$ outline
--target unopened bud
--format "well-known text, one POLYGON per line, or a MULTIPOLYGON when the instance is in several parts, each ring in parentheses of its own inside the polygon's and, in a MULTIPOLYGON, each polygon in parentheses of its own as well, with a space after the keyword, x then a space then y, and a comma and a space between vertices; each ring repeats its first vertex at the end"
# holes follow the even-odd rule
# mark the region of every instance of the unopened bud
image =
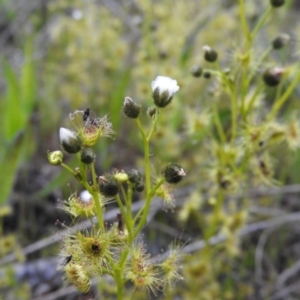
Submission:
POLYGON ((63 155, 62 151, 57 151, 49 152, 48 150, 48 155, 47 153, 49 163, 52 165, 61 165, 61 164, 63 160, 63 155))
POLYGON ((273 67, 275 68, 270 68, 266 70, 263 74, 263 79, 266 85, 270 86, 271 87, 277 86, 279 84, 282 77, 284 73, 284 69, 277 67, 273 67))
POLYGON ((186 174, 182 167, 179 164, 175 163, 170 163, 165 169, 163 173, 165 178, 168 183, 173 184, 179 183, 186 174))
POLYGON ((113 175, 106 175, 104 176, 100 176, 99 179, 99 189, 101 194, 106 197, 112 197, 118 194, 119 190, 119 184, 117 180, 115 179, 113 175))
POLYGON ((193 76, 196 77, 200 77, 202 74, 202 68, 200 66, 196 65, 194 65, 191 69, 191 71, 190 71, 193 76))
POLYGON ((139 183, 134 186, 134 190, 137 192, 142 192, 144 189, 144 184, 141 182, 139 183))
POLYGON ((90 164, 94 162, 95 156, 95 155, 92 149, 90 148, 84 148, 81 152, 81 157, 80 157, 82 162, 85 164, 90 164))
POLYGON ((152 117, 156 114, 157 110, 158 109, 154 106, 153 106, 149 108, 148 107, 147 114, 151 117, 152 117))
POLYGON ((129 181, 133 184, 133 189, 138 192, 142 192, 144 189, 143 177, 141 173, 137 170, 136 169, 132 169, 132 170, 128 172, 128 177, 129 181))
POLYGON ((289 43, 290 39, 290 36, 287 34, 282 34, 280 35, 274 39, 272 43, 273 49, 278 50, 282 48, 289 43))
POLYGON ((78 168, 75 168, 74 173, 74 177, 80 182, 81 182, 83 178, 82 179, 82 175, 80 169, 81 168, 76 167, 78 168))
POLYGON ((216 61, 218 57, 218 53, 213 49, 207 45, 203 47, 204 53, 204 57, 206 61, 210 62, 214 62, 216 61))
POLYGON ((135 119, 138 118, 139 115, 141 110, 141 105, 139 104, 135 101, 129 97, 126 97, 124 101, 123 108, 123 112, 127 117, 135 119))
POLYGON ((142 178, 142 174, 138 171, 139 170, 133 169, 132 170, 128 172, 128 178, 131 183, 137 183, 141 181, 143 177, 142 178))
POLYGON ((276 8, 281 7, 283 4, 284 6, 285 0, 270 0, 271 7, 272 6, 276 8))
POLYGON ((129 179, 128 174, 123 171, 118 171, 114 174, 114 178, 120 183, 126 183, 128 180, 129 179))
POLYGON ((175 93, 179 90, 179 86, 177 85, 177 81, 171 78, 163 76, 157 76, 157 77, 151 84, 153 94, 152 95, 154 102, 154 104, 158 107, 163 108, 167 106, 172 100, 175 93))
POLYGON ((203 77, 207 79, 211 78, 211 72, 207 71, 204 71, 203 73, 203 77))
POLYGON ((68 153, 70 154, 74 154, 79 152, 81 148, 81 141, 78 137, 74 132, 67 129, 61 127, 59 131, 59 136, 61 145, 63 149, 64 150, 68 153))

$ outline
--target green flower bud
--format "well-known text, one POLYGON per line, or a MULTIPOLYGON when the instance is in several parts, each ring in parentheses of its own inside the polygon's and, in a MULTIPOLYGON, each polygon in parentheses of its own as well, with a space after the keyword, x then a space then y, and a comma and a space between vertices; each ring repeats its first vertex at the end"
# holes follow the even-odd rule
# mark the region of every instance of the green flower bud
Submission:
POLYGON ((48 155, 47 153, 49 163, 52 165, 61 165, 61 164, 63 160, 63 155, 62 151, 54 151, 52 152, 48 151, 48 155))
POLYGON ((208 46, 207 45, 203 47, 204 53, 204 57, 206 61, 210 62, 214 62, 216 61, 218 57, 218 53, 214 50, 208 46))
POLYGON ((136 102, 129 97, 126 97, 124 101, 123 108, 123 112, 127 117, 135 119, 138 118, 139 115, 141 110, 141 105, 136 102))
POLYGON ((165 178, 168 183, 173 184, 179 183, 186 174, 183 169, 179 164, 175 163, 172 163, 168 164, 163 173, 163 174, 165 178))
POLYGON ((272 6, 276 8, 280 7, 280 6, 284 5, 285 1, 286 0, 270 0, 271 7, 272 6))
POLYGON ((81 168, 76 167, 78 168, 75 168, 74 173, 74 177, 80 182, 81 182, 83 178, 82 179, 82 175, 80 169, 81 168))
POLYGON ((106 197, 112 197, 118 194, 119 190, 119 184, 117 180, 115 179, 113 175, 107 174, 109 175, 101 176, 99 178, 99 189, 101 194, 106 197))
POLYGON ((62 147, 67 153, 72 154, 78 153, 80 151, 82 143, 81 142, 81 141, 75 133, 65 128, 60 127, 59 134, 60 142, 62 147))
POLYGON ((200 77, 202 74, 202 68, 200 66, 196 65, 194 65, 191 69, 191 71, 190 71, 193 76, 196 77, 200 77))
POLYGON ((274 87, 278 85, 279 84, 282 77, 284 73, 284 69, 277 67, 273 68, 270 68, 266 70, 263 74, 263 79, 266 85, 271 86, 269 87, 274 87))
POLYGON ((290 39, 290 36, 287 34, 282 34, 280 35, 273 40, 272 45, 274 50, 278 50, 282 48, 289 43, 290 39))
POLYGON ((128 174, 123 171, 116 171, 115 175, 114 173, 114 178, 120 183, 126 183, 128 180, 128 174))
POLYGON ((94 162, 95 156, 95 155, 92 149, 90 148, 84 148, 81 152, 81 157, 80 157, 82 162, 86 164, 90 164, 94 162))

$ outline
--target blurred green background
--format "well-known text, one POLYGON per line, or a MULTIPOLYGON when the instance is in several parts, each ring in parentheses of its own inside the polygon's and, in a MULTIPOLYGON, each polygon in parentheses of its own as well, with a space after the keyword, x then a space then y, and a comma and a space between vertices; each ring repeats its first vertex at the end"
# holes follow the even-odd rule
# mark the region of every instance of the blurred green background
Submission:
MULTIPOLYGON (((189 175, 185 184, 199 191, 209 191, 207 173, 203 168, 207 165, 212 148, 205 140, 209 135, 208 131, 215 133, 212 123, 212 94, 218 93, 214 80, 193 77, 190 71, 193 66, 210 67, 204 60, 202 46, 209 45, 218 51, 220 66, 235 69, 242 60, 239 56, 245 38, 240 24, 238 0, 164 0, 160 1, 144 0, 61 1, 53 0, 0 0, 0 7, 0 184, 0 203, 1 233, 3 237, 1 258, 11 252, 17 252, 19 260, 24 260, 19 249, 54 233, 57 229, 54 223, 58 218, 67 220, 65 215, 56 208, 57 199, 66 199, 71 191, 79 189, 78 184, 65 172, 47 164, 47 150, 59 150, 58 127, 70 127, 69 113, 89 107, 97 117, 107 115, 117 134, 114 139, 103 139, 96 148, 98 173, 109 172, 111 168, 128 169, 141 166, 142 144, 134 124, 124 117, 121 111, 124 98, 128 96, 141 103, 144 109, 141 118, 146 127, 150 125, 146 112, 151 103, 151 82, 158 75, 170 76, 178 81, 180 91, 160 121, 152 148, 154 170, 159 172, 158 164, 169 161, 180 161, 189 175)), ((298 1, 287 0, 283 8, 274 11, 259 34, 253 45, 252 53, 253 65, 278 34, 285 32, 291 35, 290 46, 277 53, 272 53, 267 63, 256 70, 259 78, 264 67, 278 64, 284 67, 294 66, 299 60, 300 9, 298 1)), ((216 264, 224 264, 223 273, 215 272, 211 290, 219 290, 214 285, 217 281, 222 291, 213 296, 213 292, 203 291, 203 299, 270 299, 255 292, 256 282, 247 283, 253 274, 255 246, 259 237, 246 239, 247 252, 242 246, 242 256, 230 263, 223 257, 216 264), (240 295, 234 293, 235 285, 239 280, 226 273, 236 269, 239 264, 245 267, 238 271, 242 282, 240 295)), ((275 167, 275 178, 286 184, 298 184, 300 177, 300 153, 298 148, 289 156, 284 145, 273 150, 273 156, 277 163, 275 167)), ((194 239, 201 237, 201 229, 206 221, 193 213, 182 223, 177 216, 158 215, 158 221, 164 223, 173 222, 178 230, 178 239, 182 228, 194 239)), ((285 197, 265 197, 256 205, 292 213, 300 208, 297 193, 293 199, 285 197)), ((244 1, 247 18, 251 28, 269 4, 268 0, 244 1)), ((299 119, 300 88, 298 84, 291 100, 284 108, 280 116, 282 120, 299 119)), ((217 103, 220 120, 226 130, 230 119, 230 110, 226 96, 221 96, 217 103)), ((53 246, 27 256, 27 261, 56 255, 58 249, 53 246)), ((12 299, 33 299, 32 286, 26 282, 22 296, 13 293, 12 299)), ((291 266, 300 257, 299 246, 289 261, 289 253, 284 253, 284 266, 291 266)), ((293 234, 282 231, 282 243, 294 244, 299 232, 293 234)), ((275 241, 270 256, 283 268, 279 257, 280 249, 275 241)), ((266 111, 274 98, 274 90, 265 88, 266 111)), ((271 268, 267 259, 267 286, 278 272, 271 268)), ((189 299, 198 293, 194 285, 183 299, 189 299)), ((149 230, 149 243, 154 243, 156 236, 155 231, 149 230)), ((243 203, 237 203, 238 207, 243 214, 243 203)), ((67 163, 76 166, 70 156, 67 163)), ((207 271, 207 265, 203 264, 203 275, 207 271)), ((196 205, 195 211, 200 211, 200 206, 196 205)), ((258 221, 267 217, 257 216, 258 221)), ((202 279, 200 270, 197 278, 202 279)))

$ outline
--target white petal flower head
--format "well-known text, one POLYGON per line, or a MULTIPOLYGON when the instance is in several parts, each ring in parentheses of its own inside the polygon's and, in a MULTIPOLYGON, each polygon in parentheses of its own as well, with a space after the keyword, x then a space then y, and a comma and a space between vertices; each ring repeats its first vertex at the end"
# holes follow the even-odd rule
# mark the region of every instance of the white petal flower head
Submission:
POLYGON ((175 93, 179 90, 179 86, 177 85, 177 81, 169 77, 161 76, 157 76, 157 77, 151 84, 153 95, 154 102, 157 107, 164 107, 168 105, 171 101, 175 93))
POLYGON ((76 136, 75 133, 71 131, 68 129, 61 127, 59 131, 59 137, 61 142, 69 142, 71 140, 75 138, 76 140, 76 136))
POLYGON ((60 142, 64 150, 69 153, 72 154, 79 152, 81 148, 81 143, 76 134, 68 129, 61 127, 59 131, 59 134, 60 142))
POLYGON ((82 191, 80 194, 80 198, 82 201, 87 203, 91 201, 92 197, 92 195, 86 190, 82 191))

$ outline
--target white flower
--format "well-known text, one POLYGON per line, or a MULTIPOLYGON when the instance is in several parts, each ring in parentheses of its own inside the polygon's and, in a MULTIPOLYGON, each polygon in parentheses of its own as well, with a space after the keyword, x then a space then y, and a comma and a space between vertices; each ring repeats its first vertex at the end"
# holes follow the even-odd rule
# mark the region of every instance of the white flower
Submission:
POLYGON ((81 148, 81 142, 76 134, 68 129, 61 127, 59 131, 59 136, 61 145, 66 152, 72 154, 79 152, 81 148))
POLYGON ((159 91, 160 96, 163 92, 167 91, 169 95, 169 97, 173 97, 174 94, 179 90, 179 86, 177 85, 177 81, 169 77, 161 76, 157 76, 157 77, 151 84, 152 89, 153 93, 158 87, 159 91))
POLYGON ((159 107, 164 107, 168 105, 171 101, 175 93, 179 90, 179 86, 177 85, 177 81, 169 77, 161 76, 157 76, 157 78, 153 81, 152 81, 151 85, 153 93, 153 97, 155 105, 159 107))
POLYGON ((76 139, 77 139, 77 137, 74 132, 73 132, 68 129, 61 127, 59 131, 59 136, 61 143, 66 143, 64 142, 69 143, 71 140, 76 139))
POLYGON ((81 192, 80 195, 80 199, 84 202, 90 202, 92 198, 92 195, 86 190, 85 190, 81 192))

